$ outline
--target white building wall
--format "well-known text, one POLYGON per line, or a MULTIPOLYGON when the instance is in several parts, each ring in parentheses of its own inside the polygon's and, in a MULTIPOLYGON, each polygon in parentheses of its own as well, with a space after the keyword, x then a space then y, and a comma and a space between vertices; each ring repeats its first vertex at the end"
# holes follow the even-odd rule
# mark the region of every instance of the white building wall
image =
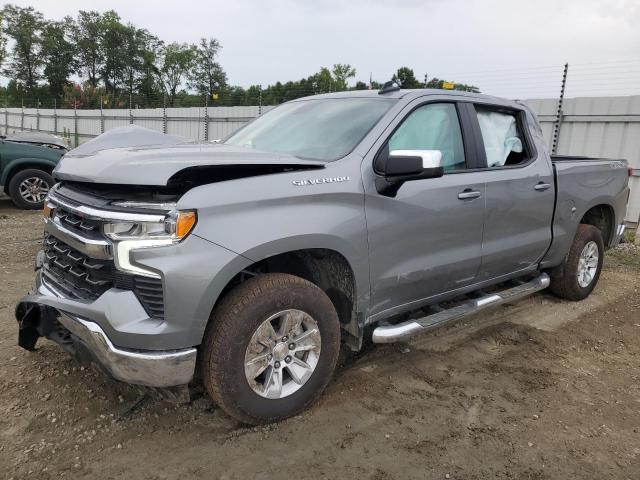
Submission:
MULTIPOLYGON (((640 96, 628 96, 626 97, 586 97, 565 99, 564 104, 557 151, 558 155, 581 155, 595 157, 602 157, 627 160, 634 173, 630 180, 631 192, 627 210, 626 221, 637 224, 640 217, 640 96)), ((553 126, 556 119, 557 99, 538 99, 526 101, 528 105, 536 112, 541 123, 545 137, 551 146, 553 126)))

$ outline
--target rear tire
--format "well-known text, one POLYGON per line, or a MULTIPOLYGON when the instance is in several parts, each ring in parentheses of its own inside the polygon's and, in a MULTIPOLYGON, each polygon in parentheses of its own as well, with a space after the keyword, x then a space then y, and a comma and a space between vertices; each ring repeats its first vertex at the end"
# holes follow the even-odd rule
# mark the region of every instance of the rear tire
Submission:
POLYGON ((320 395, 332 377, 340 350, 340 327, 336 310, 327 295, 315 285, 301 278, 287 274, 274 273, 256 276, 239 285, 228 294, 215 309, 206 330, 201 349, 201 362, 204 384, 211 397, 226 413, 242 422, 255 425, 284 419, 297 414, 308 408, 320 395))
POLYGON ((28 169, 17 172, 11 179, 8 186, 8 192, 13 202, 18 208, 25 209, 42 209, 45 197, 49 190, 55 182, 52 176, 42 170, 34 169, 28 169))
POLYGON ((560 275, 551 278, 550 291, 560 298, 576 301, 586 298, 594 289, 598 281, 602 267, 604 255, 604 244, 600 230, 591 225, 580 224, 568 254, 560 268, 560 275))

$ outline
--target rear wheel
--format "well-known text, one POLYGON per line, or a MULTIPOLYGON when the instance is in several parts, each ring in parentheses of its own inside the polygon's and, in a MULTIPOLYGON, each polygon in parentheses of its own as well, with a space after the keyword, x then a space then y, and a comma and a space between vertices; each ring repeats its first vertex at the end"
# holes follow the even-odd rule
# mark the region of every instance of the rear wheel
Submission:
POLYGON ((340 326, 334 306, 325 293, 315 285, 301 278, 286 274, 265 274, 253 278, 243 283, 230 292, 215 310, 205 333, 201 355, 203 377, 206 388, 213 399, 226 413, 245 423, 257 424, 280 420, 296 414, 309 407, 319 396, 331 378, 337 361, 340 344, 340 326))
POLYGON ((33 169, 26 169, 17 173, 11 178, 8 188, 9 195, 16 206, 23 209, 42 209, 44 200, 50 189, 54 184, 54 179, 47 173, 41 170, 33 169))
POLYGON ((580 224, 568 254, 560 268, 560 275, 552 278, 550 288, 555 295, 570 300, 581 300, 585 298, 592 292, 596 285, 602 268, 604 253, 604 244, 600 230, 593 226, 584 224, 580 224))

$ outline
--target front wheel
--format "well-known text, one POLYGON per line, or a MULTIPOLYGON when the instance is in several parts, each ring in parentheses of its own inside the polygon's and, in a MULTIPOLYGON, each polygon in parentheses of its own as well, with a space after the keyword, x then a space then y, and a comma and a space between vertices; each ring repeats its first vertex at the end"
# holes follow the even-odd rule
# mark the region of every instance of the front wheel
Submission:
POLYGON ((575 301, 584 299, 590 294, 597 284, 602 268, 604 253, 604 244, 600 230, 593 226, 585 224, 580 224, 568 254, 560 268, 560 275, 552 278, 550 289, 558 297, 575 301))
POLYGON ((33 169, 27 169, 17 173, 11 178, 8 188, 8 192, 12 200, 17 207, 23 209, 42 209, 44 200, 50 189, 54 184, 54 179, 47 173, 41 170, 33 169))
POLYGON ((212 399, 229 415, 249 425, 281 420, 301 412, 315 401, 331 379, 338 357, 340 345, 340 328, 337 313, 331 301, 319 287, 299 277, 280 273, 259 275, 241 284, 229 293, 214 310, 204 337, 201 353, 201 359, 204 383, 212 399))

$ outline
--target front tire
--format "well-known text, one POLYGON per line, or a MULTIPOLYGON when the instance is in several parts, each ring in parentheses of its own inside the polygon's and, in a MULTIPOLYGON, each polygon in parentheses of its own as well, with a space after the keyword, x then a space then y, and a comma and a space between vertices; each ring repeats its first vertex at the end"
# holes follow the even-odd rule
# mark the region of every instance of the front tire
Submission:
POLYGON ((320 395, 332 377, 340 350, 340 327, 336 311, 330 299, 319 287, 301 278, 287 274, 274 273, 259 275, 239 285, 228 294, 215 309, 205 333, 201 353, 202 368, 204 384, 213 400, 228 414, 244 423, 258 424, 281 420, 297 414, 309 407, 320 395))
POLYGON ((568 254, 560 268, 560 276, 552 277, 550 288, 555 295, 561 298, 576 301, 586 298, 594 289, 598 281, 602 267, 604 255, 604 244, 600 230, 591 225, 580 224, 568 254))
POLYGON ((55 182, 51 175, 42 170, 32 169, 27 169, 19 172, 14 175, 9 182, 8 191, 9 195, 16 206, 22 209, 42 209, 45 197, 55 182))

